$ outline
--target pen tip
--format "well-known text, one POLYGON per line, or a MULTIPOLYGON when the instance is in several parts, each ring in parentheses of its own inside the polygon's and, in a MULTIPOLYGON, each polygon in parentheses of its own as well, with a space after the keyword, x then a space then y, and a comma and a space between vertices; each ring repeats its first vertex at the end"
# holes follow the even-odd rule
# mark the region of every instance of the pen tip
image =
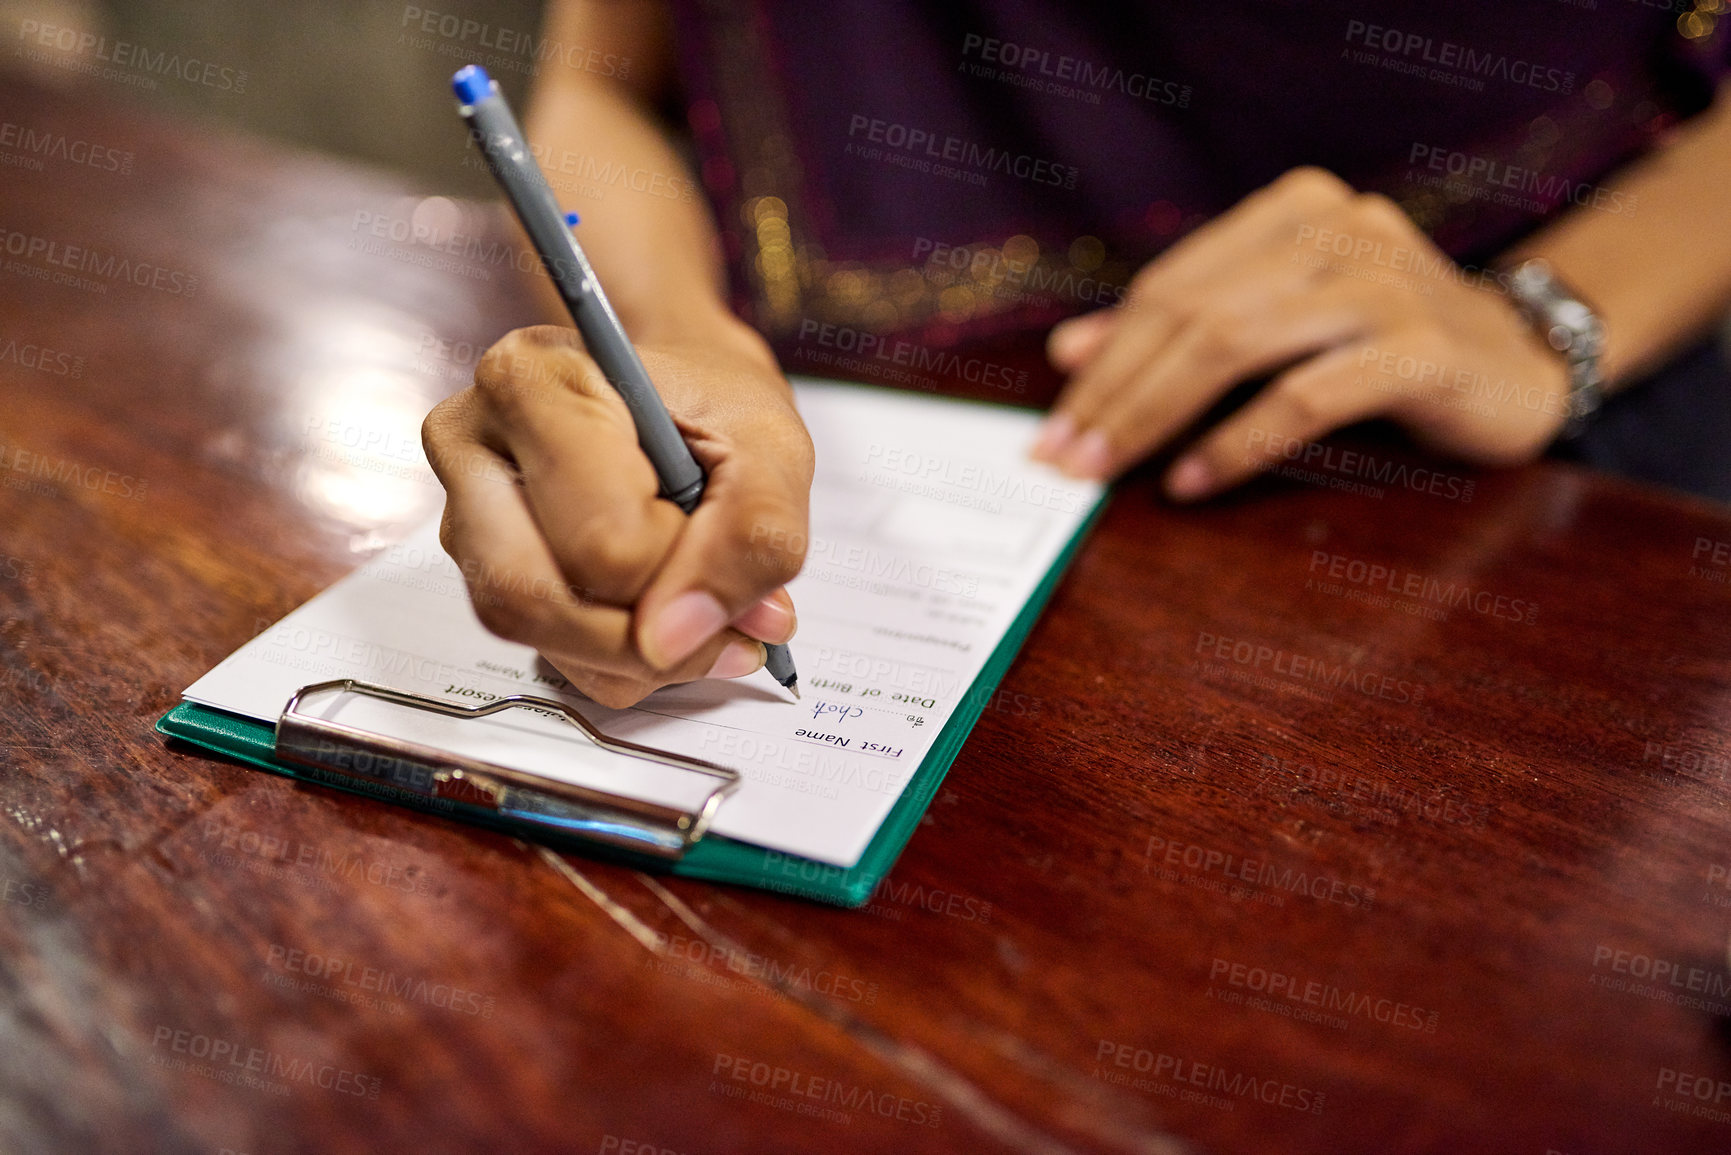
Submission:
POLYGON ((797 679, 789 683, 787 687, 792 693, 796 700, 800 700, 801 696, 798 687, 797 679))

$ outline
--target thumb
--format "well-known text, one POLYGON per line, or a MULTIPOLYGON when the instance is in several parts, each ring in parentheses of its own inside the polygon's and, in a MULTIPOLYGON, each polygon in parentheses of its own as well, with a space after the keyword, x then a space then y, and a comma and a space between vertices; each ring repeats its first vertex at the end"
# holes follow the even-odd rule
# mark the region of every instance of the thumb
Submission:
POLYGON ((748 617, 754 631, 783 642, 793 629, 792 608, 784 593, 772 598, 801 569, 807 545, 811 453, 802 427, 783 431, 781 439, 791 442, 786 452, 731 455, 713 465, 703 499, 688 519, 663 566, 638 602, 635 633, 639 650, 652 667, 667 670, 725 627, 748 617))

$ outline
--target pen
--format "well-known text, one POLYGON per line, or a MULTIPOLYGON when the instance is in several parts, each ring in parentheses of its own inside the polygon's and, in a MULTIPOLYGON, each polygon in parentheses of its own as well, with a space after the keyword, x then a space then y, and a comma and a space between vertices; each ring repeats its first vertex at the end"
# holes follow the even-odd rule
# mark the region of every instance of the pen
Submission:
MULTIPOLYGON (((701 499, 706 477, 673 422, 567 222, 576 223, 562 213, 497 83, 480 66, 468 65, 455 72, 452 82, 464 120, 566 305, 591 357, 625 402, 633 420, 640 446, 654 465, 662 495, 689 514, 701 499)), ((766 644, 766 670, 798 699, 797 672, 788 646, 766 644)))

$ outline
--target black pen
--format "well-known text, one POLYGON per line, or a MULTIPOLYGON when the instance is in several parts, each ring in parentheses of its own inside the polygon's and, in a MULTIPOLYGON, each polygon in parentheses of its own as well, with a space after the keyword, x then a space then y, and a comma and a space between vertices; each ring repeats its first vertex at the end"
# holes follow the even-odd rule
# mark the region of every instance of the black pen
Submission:
MULTIPOLYGON (((706 477, 679 433, 559 207, 499 87, 480 66, 468 65, 457 71, 452 80, 460 111, 496 180, 500 184, 567 307, 591 357, 623 399, 632 416, 640 445, 655 467, 662 495, 689 514, 701 499, 706 477)), ((766 644, 766 670, 798 699, 797 672, 788 646, 766 644)))

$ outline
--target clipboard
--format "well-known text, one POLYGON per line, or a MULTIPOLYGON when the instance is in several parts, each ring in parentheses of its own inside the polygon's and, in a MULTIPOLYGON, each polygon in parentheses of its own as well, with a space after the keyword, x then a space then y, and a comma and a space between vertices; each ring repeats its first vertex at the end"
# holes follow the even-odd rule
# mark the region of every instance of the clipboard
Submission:
POLYGON ((1080 546, 1107 506, 1104 496, 1062 549, 991 654, 855 865, 846 869, 709 833, 708 824, 738 783, 738 772, 714 763, 668 754, 599 734, 577 711, 553 699, 515 695, 478 706, 460 705, 347 679, 304 686, 288 700, 276 725, 183 701, 156 722, 156 732, 303 782, 351 792, 567 850, 697 879, 744 885, 854 909, 866 904, 905 848, 960 750, 1080 546), (457 717, 476 717, 519 706, 562 713, 605 748, 661 761, 714 779, 704 804, 688 811, 597 791, 399 741, 313 716, 300 709, 308 697, 337 692, 357 693, 457 717))

